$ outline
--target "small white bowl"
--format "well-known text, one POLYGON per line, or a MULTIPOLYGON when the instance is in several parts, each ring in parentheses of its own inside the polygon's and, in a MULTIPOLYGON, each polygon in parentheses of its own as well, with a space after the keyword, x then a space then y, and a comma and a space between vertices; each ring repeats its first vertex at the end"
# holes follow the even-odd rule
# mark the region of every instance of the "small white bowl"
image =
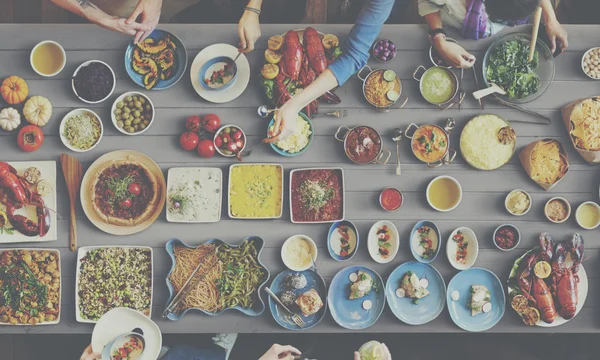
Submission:
POLYGON ((544 214, 547 219, 553 223, 560 224, 566 222, 569 218, 571 214, 571 206, 570 204, 565 198, 561 197, 554 197, 550 199, 549 199, 544 206, 544 214), (554 200, 562 200, 565 204, 566 202, 568 210, 567 215, 564 220, 560 221, 556 221, 551 219, 546 212, 546 208, 549 203, 554 200))
POLYGON ((591 227, 587 227, 583 225, 579 222, 579 217, 578 219, 577 214, 580 208, 585 205, 588 204, 590 204, 594 206, 600 214, 600 205, 592 201, 586 201, 578 206, 575 214, 576 220, 579 226, 583 228, 583 229, 590 230, 596 229, 599 225, 600 227, 600 219, 599 221, 595 226, 591 227))
POLYGON ((299 238, 305 240, 310 246, 313 257, 314 262, 316 263, 317 256, 318 254, 318 250, 316 245, 314 241, 309 237, 305 235, 300 234, 298 235, 294 235, 288 238, 284 243, 281 249, 281 256, 284 263, 286 267, 293 271, 303 271, 312 268, 312 262, 308 263, 306 267, 294 267, 290 265, 288 256, 289 256, 286 252, 287 247, 288 247, 292 240, 299 238))
POLYGON ((32 50, 30 54, 30 63, 33 70, 39 75, 45 77, 52 77, 60 73, 64 68, 66 64, 66 53, 63 47, 58 43, 54 41, 50 40, 46 40, 37 44, 32 50), (52 44, 58 47, 60 50, 63 56, 63 62, 59 70, 52 74, 46 74, 42 73, 36 69, 33 63, 33 55, 36 50, 39 46, 43 45, 45 44, 52 44))
POLYGON ((73 74, 72 82, 72 89, 77 98, 86 103, 91 104, 97 104, 102 102, 109 98, 113 93, 116 86, 116 77, 114 72, 112 68, 106 63, 102 61, 98 60, 90 60, 83 63, 77 68, 73 74), (90 101, 83 98, 78 94, 74 84, 74 79, 75 77, 82 67, 83 67, 95 62, 103 64, 108 67, 112 75, 113 80, 113 84, 112 88, 108 94, 102 99, 95 101, 90 101))
POLYGON ((521 239, 521 234, 519 230, 514 225, 510 224, 502 224, 496 228, 493 234, 493 241, 495 245, 499 250, 508 252, 513 250, 517 248, 520 243, 521 239), (496 241, 496 235, 499 230, 504 227, 509 227, 515 230, 516 232, 516 237, 517 237, 515 245, 511 248, 505 249, 499 246, 499 245, 496 241))
POLYGON ((238 153, 242 152, 246 147, 247 143, 247 137, 245 133, 241 127, 237 125, 229 124, 228 125, 224 125, 219 128, 215 133, 213 139, 213 144, 215 148, 216 151, 221 155, 225 157, 235 157, 237 153, 229 155, 222 152, 220 148, 216 145, 215 140, 217 137, 225 128, 230 127, 234 127, 240 130, 242 133, 244 140, 244 144, 241 150, 238 151, 238 153))
POLYGON ((154 105, 151 100, 148 96, 140 92, 134 91, 129 91, 119 96, 113 103, 111 109, 111 119, 114 126, 118 131, 126 135, 135 136, 143 133, 151 127, 154 122, 155 117, 156 113, 154 105), (151 105, 152 111, 152 116, 149 125, 143 130, 132 133, 130 133, 121 128, 117 124, 117 120, 115 117, 114 111, 117 107, 117 103, 121 101, 128 96, 135 96, 141 96, 145 98, 147 102, 151 105))
POLYGON ((477 238, 475 234, 470 228, 464 227, 460 227, 452 231, 448 239, 446 247, 447 253, 447 257, 450 263, 455 269, 460 270, 465 270, 471 268, 474 264, 478 256, 479 247, 477 238), (451 238, 460 230, 464 235, 469 240, 467 246, 467 258, 465 264, 458 263, 456 260, 456 254, 458 247, 455 241, 451 238))
POLYGON ((522 216, 528 213, 529 211, 532 207, 532 199, 529 193, 521 189, 517 189, 510 191, 507 195, 504 202, 506 210, 512 215, 517 216, 522 216), (508 206, 508 199, 511 194, 517 192, 521 192, 525 194, 529 200, 529 206, 524 212, 519 214, 511 212, 508 206))
POLYGON ((390 262, 394 259, 398 252, 400 241, 399 233, 395 225, 390 221, 383 220, 377 222, 373 224, 369 231, 367 239, 367 243, 368 251, 370 255, 374 261, 381 264, 385 264, 390 262), (384 258, 379 255, 379 248, 377 234, 377 230, 384 225, 387 226, 391 236, 389 241, 391 245, 390 252, 388 258, 384 258))
POLYGON ((426 195, 427 201, 432 208, 437 211, 443 212, 447 212, 451 211, 455 209, 459 206, 462 201, 462 197, 463 193, 462 188, 459 182, 454 178, 450 176, 443 175, 437 177, 430 181, 426 189, 426 195), (430 188, 434 182, 438 180, 445 178, 452 180, 456 185, 457 185, 459 193, 459 199, 457 203, 451 208, 447 209, 440 209, 434 206, 431 202, 429 198, 429 192, 430 188))
POLYGON ((104 129, 103 128, 103 124, 101 119, 94 111, 87 109, 83 108, 79 108, 69 112, 69 113, 64 116, 60 124, 59 128, 59 132, 60 138, 62 142, 68 149, 72 151, 81 153, 89 151, 95 148, 100 142, 103 136, 104 129), (100 134, 98 139, 95 144, 88 149, 83 150, 83 149, 76 148, 71 145, 64 135, 64 127, 65 129, 67 119, 73 116, 83 112, 87 112, 96 117, 100 125, 100 134))
POLYGON ((600 48, 598 47, 595 47, 588 49, 583 55, 581 58, 581 66, 583 73, 591 79, 596 80, 600 80, 600 77, 595 78, 588 74, 584 69, 584 60, 587 55, 593 50, 600 48))

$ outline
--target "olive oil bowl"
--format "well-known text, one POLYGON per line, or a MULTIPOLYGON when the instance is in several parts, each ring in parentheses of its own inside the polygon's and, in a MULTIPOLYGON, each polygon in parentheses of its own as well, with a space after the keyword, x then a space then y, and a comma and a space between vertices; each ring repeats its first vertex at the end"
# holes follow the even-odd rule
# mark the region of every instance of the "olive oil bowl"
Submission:
POLYGON ((435 210, 442 212, 448 212, 453 210, 459 205, 462 200, 462 188, 459 182, 454 177, 442 175, 435 178, 427 185, 426 194, 427 200, 430 206, 435 210))
POLYGON ((66 53, 63 47, 57 42, 49 40, 45 40, 37 44, 32 50, 30 56, 30 63, 33 70, 39 75, 46 77, 52 77, 60 73, 64 68, 66 64, 66 53))

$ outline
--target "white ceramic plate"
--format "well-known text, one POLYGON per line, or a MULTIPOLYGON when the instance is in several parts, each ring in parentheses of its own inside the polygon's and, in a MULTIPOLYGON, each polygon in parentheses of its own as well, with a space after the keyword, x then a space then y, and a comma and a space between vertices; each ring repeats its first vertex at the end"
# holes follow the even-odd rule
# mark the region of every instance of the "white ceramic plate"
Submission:
MULTIPOLYGON (((208 223, 217 222, 221 219, 222 197, 222 170, 219 168, 203 167, 191 167, 187 168, 172 168, 168 170, 167 185, 166 218, 168 222, 181 223, 208 223), (201 190, 207 193, 205 200, 209 205, 215 204, 216 209, 216 213, 202 208, 197 210, 197 219, 185 220, 169 212, 169 206, 173 192, 172 188, 179 183, 195 184, 197 181, 201 190)), ((193 190, 195 185, 191 185, 190 190, 193 190)))
MULTIPOLYGON (((49 210, 51 222, 48 233, 44 237, 36 236, 32 237, 26 236, 16 231, 11 235, 4 232, 0 234, 0 243, 35 242, 40 242, 57 240, 57 199, 56 190, 57 186, 56 175, 56 161, 32 161, 30 162, 8 162, 8 164, 14 167, 19 175, 23 175, 25 170, 30 167, 35 167, 39 169, 41 173, 41 178, 50 182, 52 189, 49 195, 42 197, 49 210)), ((35 221, 37 218, 35 206, 25 206, 15 212, 22 215, 35 221)), ((5 206, 0 203, 0 210, 5 212, 5 206)))
MULTIPOLYGON (((77 322, 84 323, 97 323, 101 320, 96 321, 83 318, 80 313, 79 300, 79 283, 81 275, 80 266, 81 268, 81 260, 87 252, 94 249, 115 248, 134 248, 138 249, 149 250, 151 255, 150 257, 151 265, 150 263, 152 279, 150 300, 149 313, 148 318, 151 318, 154 290, 153 288, 154 272, 153 251, 151 247, 139 246, 90 246, 88 247, 79 247, 77 255, 76 280, 75 289, 75 312, 77 322)), ((119 333, 115 334, 115 336, 125 332, 131 331, 132 329, 119 333)), ((107 342, 112 339, 107 339, 107 342)), ((131 310, 137 313, 137 311, 131 310)))
POLYGON ((452 232, 447 241, 447 256, 450 263, 455 269, 460 270, 464 270, 468 269, 473 266, 477 258, 479 249, 478 245, 478 241, 476 235, 470 228, 464 227, 459 227, 452 232), (461 264, 456 261, 456 255, 458 248, 457 243, 451 238, 460 230, 464 235, 465 239, 468 241, 467 250, 466 264, 461 264))
POLYGON ((388 221, 378 221, 373 225, 369 231, 367 241, 368 252, 375 262, 383 264, 388 263, 392 261, 398 252, 400 240, 398 231, 396 227, 392 222, 388 221), (388 227, 390 237, 389 242, 391 246, 389 250, 389 255, 387 258, 383 258, 379 253, 378 239, 377 234, 378 229, 385 225, 388 227))
POLYGON ((205 89, 200 83, 198 74, 203 64, 209 60, 221 56, 226 56, 234 59, 239 53, 237 48, 228 44, 214 44, 205 48, 196 55, 191 66, 190 73, 190 77, 193 88, 202 98, 210 102, 217 103, 225 103, 234 100, 242 94, 248 85, 250 78, 250 65, 245 55, 241 54, 236 63, 238 70, 238 74, 234 84, 224 90, 218 91, 205 89))
POLYGON ((104 315, 97 323, 94 328, 91 341, 93 352, 101 353, 105 345, 118 336, 123 334, 128 333, 137 328, 142 330, 146 346, 145 350, 139 360, 153 360, 157 359, 160 353, 162 345, 162 336, 159 327, 150 319, 145 316, 141 313, 131 309, 125 308, 115 308, 104 315))

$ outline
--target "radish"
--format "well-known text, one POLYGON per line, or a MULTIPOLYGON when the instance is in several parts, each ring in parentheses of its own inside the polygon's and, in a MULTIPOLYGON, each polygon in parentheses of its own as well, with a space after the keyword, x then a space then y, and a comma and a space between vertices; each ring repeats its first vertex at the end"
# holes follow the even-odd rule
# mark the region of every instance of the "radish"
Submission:
POLYGON ((492 309, 492 304, 489 302, 485 302, 482 307, 482 311, 485 313, 487 313, 491 311, 492 309))
POLYGON ((406 293, 404 289, 402 288, 398 288, 395 293, 397 297, 401 298, 405 297, 406 293))
POLYGON ((353 283, 357 281, 358 279, 358 275, 355 273, 351 273, 349 276, 349 280, 353 283))
POLYGON ((370 300, 365 300, 362 305, 363 309, 368 311, 369 310, 372 308, 372 301, 370 300))
POLYGON ((450 295, 452 300, 454 301, 458 301, 460 298, 460 294, 457 290, 453 290, 455 291, 452 291, 450 295))
POLYGON ((427 279, 425 278, 423 278, 419 280, 419 284, 421 288, 426 289, 428 287, 429 283, 427 279))

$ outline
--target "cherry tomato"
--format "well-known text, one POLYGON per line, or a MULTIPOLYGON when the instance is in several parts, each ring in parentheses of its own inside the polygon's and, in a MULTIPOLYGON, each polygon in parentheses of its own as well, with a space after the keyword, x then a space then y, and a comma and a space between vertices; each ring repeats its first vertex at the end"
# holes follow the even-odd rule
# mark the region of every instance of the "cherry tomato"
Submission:
POLYGON ((114 197, 114 193, 111 189, 107 189, 105 192, 105 196, 110 199, 114 197))
POLYGON ((183 149, 188 151, 192 150, 196 148, 200 140, 199 135, 194 132, 188 131, 189 132, 184 132, 180 137, 180 145, 183 149))
POLYGON ((235 144, 238 148, 239 149, 241 150, 243 148, 244 144, 245 143, 241 140, 237 140, 235 143, 235 144))
POLYGON ((132 204, 132 200, 130 198, 126 198, 120 202, 120 206, 124 209, 128 209, 130 208, 132 204))
POLYGON ((140 194, 141 190, 140 186, 136 183, 133 183, 128 186, 128 191, 136 196, 137 196, 140 194))
POLYGON ((232 137, 233 137, 234 140, 239 140, 241 139, 243 135, 242 131, 237 131, 235 132, 234 132, 232 137))
POLYGON ((185 126, 187 130, 193 132, 199 132, 202 126, 202 119, 197 115, 192 115, 192 116, 187 117, 185 126))
POLYGON ((217 146, 219 149, 223 144, 223 140, 220 136, 216 136, 218 137, 215 137, 214 142, 216 147, 217 146))
POLYGON ((235 152, 233 153, 237 152, 238 148, 236 144, 237 143, 231 142, 229 144, 228 142, 227 149, 230 151, 235 152))
POLYGON ((25 152, 31 152, 35 151, 39 149, 43 143, 44 139, 44 135, 40 127, 33 125, 27 125, 20 130, 17 137, 18 146, 25 152))
POLYGON ((220 127, 221 122, 219 117, 215 114, 208 114, 203 117, 203 119, 202 124, 203 128, 210 132, 216 132, 220 127))
POLYGON ((206 139, 204 139, 199 142, 197 151, 200 156, 205 157, 210 157, 214 156, 215 152, 215 148, 212 140, 206 139))

